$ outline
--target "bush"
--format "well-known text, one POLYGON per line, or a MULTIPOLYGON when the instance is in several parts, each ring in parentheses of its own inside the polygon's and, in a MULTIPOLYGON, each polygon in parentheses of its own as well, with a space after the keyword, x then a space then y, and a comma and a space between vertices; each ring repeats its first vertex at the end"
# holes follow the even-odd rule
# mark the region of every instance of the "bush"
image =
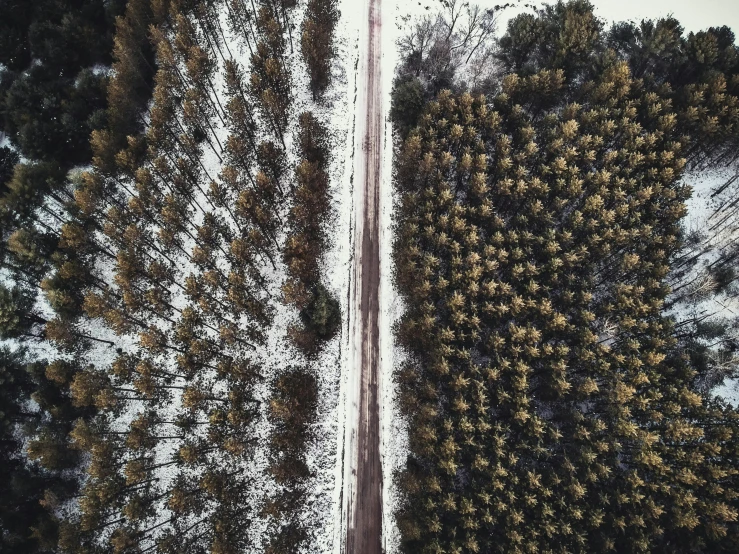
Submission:
POLYGON ((300 312, 301 319, 305 326, 316 335, 319 339, 328 340, 338 331, 341 321, 341 312, 339 303, 322 284, 318 284, 313 291, 313 296, 307 307, 300 312))
POLYGON ((425 102, 423 85, 418 78, 407 75, 396 79, 392 93, 390 117, 400 133, 401 137, 405 138, 413 127, 415 127, 424 109, 425 102))

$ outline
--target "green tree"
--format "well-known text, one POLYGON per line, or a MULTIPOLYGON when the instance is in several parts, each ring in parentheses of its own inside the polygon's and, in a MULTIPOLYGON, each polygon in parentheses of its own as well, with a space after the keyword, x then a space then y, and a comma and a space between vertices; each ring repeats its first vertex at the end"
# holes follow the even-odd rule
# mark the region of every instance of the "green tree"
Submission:
POLYGON ((333 41, 334 29, 339 17, 336 0, 309 0, 302 26, 301 39, 301 53, 307 65, 310 79, 310 86, 314 101, 326 90, 330 82, 331 72, 331 60, 333 56, 333 41))
POLYGON ((321 340, 331 339, 341 326, 341 313, 339 303, 320 282, 314 289, 310 303, 301 311, 300 316, 302 321, 306 328, 317 335, 321 340))

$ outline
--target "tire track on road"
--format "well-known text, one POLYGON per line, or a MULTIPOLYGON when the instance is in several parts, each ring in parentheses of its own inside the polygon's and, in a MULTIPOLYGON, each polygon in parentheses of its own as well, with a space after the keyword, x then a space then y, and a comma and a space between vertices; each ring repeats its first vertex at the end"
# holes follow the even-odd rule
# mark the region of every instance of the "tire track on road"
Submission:
POLYGON ((363 223, 355 236, 354 272, 352 301, 354 312, 352 335, 357 342, 351 372, 359 372, 358 379, 349 379, 360 387, 358 404, 349 405, 347 409, 358 409, 357 417, 348 420, 357 422, 357 427, 352 434, 348 455, 350 467, 347 500, 347 529, 345 550, 346 554, 382 554, 382 466, 380 452, 380 359, 379 334, 380 236, 380 196, 383 136, 381 53, 381 0, 368 0, 368 29, 365 64, 366 76, 363 89, 359 119, 364 121, 360 171, 356 175, 363 180, 358 185, 361 197, 357 207, 357 219, 363 223))

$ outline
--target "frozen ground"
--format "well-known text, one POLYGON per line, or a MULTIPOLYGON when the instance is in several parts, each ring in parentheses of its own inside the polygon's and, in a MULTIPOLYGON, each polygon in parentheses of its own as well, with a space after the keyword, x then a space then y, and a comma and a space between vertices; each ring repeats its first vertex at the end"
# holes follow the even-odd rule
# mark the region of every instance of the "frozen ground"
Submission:
MULTIPOLYGON (((294 86, 291 121, 286 142, 289 167, 287 179, 292 181, 298 154, 293 147, 293 133, 297 128, 297 116, 304 111, 311 111, 331 130, 330 191, 332 199, 331 235, 334 239, 322 263, 326 285, 341 299, 343 313, 348 314, 349 272, 352 260, 353 228, 352 170, 354 151, 354 104, 356 96, 359 24, 363 22, 352 0, 340 0, 341 19, 336 28, 335 44, 336 54, 332 63, 332 84, 322 99, 315 103, 310 95, 306 68, 300 54, 299 34, 306 3, 302 0, 292 14, 294 47, 291 54, 288 42, 288 65, 294 86)), ((348 362, 348 319, 344 323, 341 334, 328 343, 316 361, 309 362, 291 345, 286 336, 287 327, 298 319, 296 309, 274 302, 275 318, 266 343, 253 357, 262 367, 265 379, 254 392, 255 398, 265 403, 269 398, 269 382, 288 367, 301 364, 309 367, 317 377, 319 394, 316 421, 306 455, 312 477, 306 487, 309 492, 300 516, 310 535, 300 551, 314 553, 338 552, 343 538, 335 529, 341 529, 341 452, 343 440, 344 402, 340 400, 345 392, 342 377, 348 362)), ((252 553, 264 551, 268 521, 258 515, 262 503, 276 492, 276 485, 266 473, 270 425, 264 410, 253 431, 260 442, 252 458, 244 463, 245 472, 262 477, 249 493, 252 553)), ((98 321, 85 321, 79 331, 107 340, 112 340, 126 352, 137 352, 137 336, 118 337, 98 321)), ((243 37, 235 36, 228 28, 226 14, 223 10, 220 20, 226 35, 227 49, 248 76, 250 66, 249 50, 243 37)), ((109 367, 115 356, 115 349, 94 342, 86 359, 100 369, 109 367)), ((265 268, 272 295, 279 299, 281 286, 285 279, 285 267, 278 258, 277 269, 265 268)), ((130 402, 126 410, 113 424, 113 430, 125 430, 143 407, 139 402, 130 402)), ((52 344, 45 341, 31 344, 32 356, 49 359, 60 356, 52 344)), ((202 157, 206 172, 215 179, 222 167, 214 153, 206 149, 202 157)), ((155 463, 169 460, 178 445, 175 441, 164 441, 155 452, 155 463)), ((218 69, 213 82, 221 103, 225 104, 222 60, 217 59, 218 69)), ((170 421, 182 404, 176 393, 162 416, 170 421)), ((164 487, 174 477, 173 467, 158 469, 157 475, 164 487)), ((41 295, 37 307, 41 314, 51 318, 51 310, 41 295)), ((181 308, 187 301, 175 287, 172 304, 181 308)), ((110 280, 113 274, 113 267, 101 263, 100 272, 110 280)), ((227 129, 217 128, 218 137, 222 144, 229 134, 227 129)), ((180 260, 183 276, 193 269, 185 260, 180 260)), ((166 509, 162 507, 158 517, 166 517, 166 509)), ((193 223, 198 224, 203 216, 198 213, 193 223)), ((195 199, 202 205, 207 205, 202 196, 195 199)), ((6 144, 6 138, 0 135, 0 145, 6 144)), ((101 234, 97 239, 106 242, 101 234)))
MULTIPOLYGON (((404 465, 407 453, 407 426, 397 412, 392 374, 394 369, 403 359, 403 352, 394 345, 392 326, 402 312, 402 304, 392 282, 392 217, 394 197, 392 186, 392 126, 386 121, 383 150, 382 193, 380 203, 381 269, 380 296, 381 400, 381 450, 383 470, 383 548, 387 554, 394 554, 398 551, 399 537, 394 520, 394 512, 397 505, 397 492, 392 476, 404 465)), ((712 25, 728 24, 739 30, 739 6, 729 2, 709 2, 701 5, 696 17, 696 3, 612 1, 594 0, 596 14, 605 19, 607 24, 624 19, 638 21, 643 17, 656 18, 673 14, 682 21, 687 31, 697 31, 712 25)), ((388 70, 398 64, 396 41, 419 18, 438 9, 441 5, 438 0, 417 0, 406 2, 398 0, 383 0, 383 113, 389 113, 390 92, 394 73, 388 70)), ((694 186, 696 193, 690 203, 690 212, 685 224, 701 224, 698 219, 709 216, 708 211, 713 209, 706 203, 711 191, 725 182, 726 172, 694 172, 685 177, 686 182, 694 186)), ((520 13, 533 11, 532 6, 542 6, 542 2, 511 2, 512 6, 502 11, 498 25, 498 36, 504 31, 509 19, 520 13)), ((347 396, 347 383, 345 375, 342 379, 342 401, 346 409, 339 411, 339 417, 351 417, 349 407, 358 399, 347 396)), ((342 528, 338 520, 335 524, 334 552, 338 554, 341 550, 342 528)), ((739 398, 735 383, 730 383, 718 392, 728 397, 733 394, 735 400, 739 398)), ((354 30, 357 24, 356 16, 362 13, 361 3, 353 3, 355 16, 347 26, 354 30)), ((366 76, 360 71, 356 76, 354 91, 362 89, 366 76)), ((725 195, 739 195, 739 178, 734 186, 724 192, 725 195)), ((482 0, 479 4, 489 7, 504 4, 495 0, 482 0)), ((352 352, 346 351, 342 366, 346 368, 352 352)), ((338 443, 341 450, 345 446, 340 439, 338 443)), ((356 226, 349 225, 355 233, 356 226)), ((347 168, 352 164, 347 159, 347 168)), ((349 420, 344 425, 352 426, 349 420)), ((342 16, 342 27, 346 23, 342 16)), ((337 466, 337 477, 341 471, 337 466)), ((346 336, 347 345, 351 338, 346 336)))

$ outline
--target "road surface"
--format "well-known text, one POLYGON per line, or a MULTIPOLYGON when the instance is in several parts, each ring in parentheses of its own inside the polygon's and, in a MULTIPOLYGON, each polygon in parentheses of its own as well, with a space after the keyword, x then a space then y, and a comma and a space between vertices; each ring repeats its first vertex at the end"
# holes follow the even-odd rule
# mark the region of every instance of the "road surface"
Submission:
POLYGON ((353 427, 348 434, 345 468, 346 533, 345 554, 382 554, 382 468, 380 452, 380 400, 379 295, 380 273, 380 209, 381 161, 384 121, 382 110, 381 55, 381 0, 366 0, 367 21, 361 46, 356 109, 357 135, 355 159, 355 218, 356 224, 351 292, 352 313, 350 335, 354 342, 350 370, 349 387, 360 387, 349 393, 355 401, 347 404, 347 409, 356 411, 345 419, 353 427))

